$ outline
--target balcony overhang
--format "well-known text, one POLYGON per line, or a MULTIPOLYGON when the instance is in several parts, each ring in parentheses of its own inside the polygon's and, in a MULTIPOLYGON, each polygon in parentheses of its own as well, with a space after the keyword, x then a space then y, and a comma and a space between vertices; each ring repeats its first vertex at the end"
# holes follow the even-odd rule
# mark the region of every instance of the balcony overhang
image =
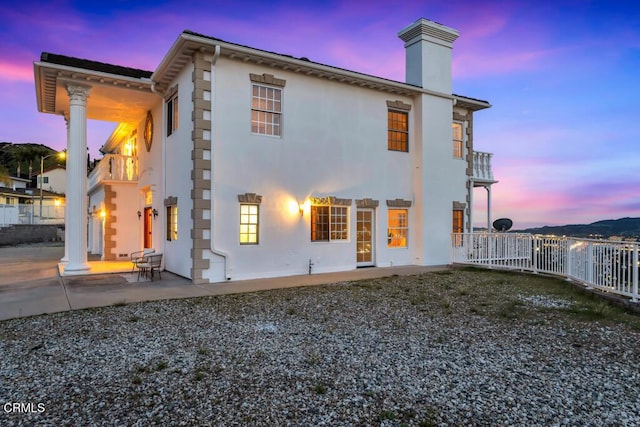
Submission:
POLYGON ((38 112, 67 116, 71 103, 66 89, 68 84, 87 86, 91 88, 87 105, 87 119, 120 123, 137 123, 146 113, 158 99, 159 95, 153 93, 150 72, 144 72, 140 70, 136 73, 127 71, 132 69, 45 53, 39 62, 34 62, 34 70, 37 104, 38 112))

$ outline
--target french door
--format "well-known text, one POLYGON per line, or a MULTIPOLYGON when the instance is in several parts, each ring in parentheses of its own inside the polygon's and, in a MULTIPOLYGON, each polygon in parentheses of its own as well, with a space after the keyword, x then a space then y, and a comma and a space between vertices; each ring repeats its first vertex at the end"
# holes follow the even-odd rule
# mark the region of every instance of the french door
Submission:
POLYGON ((357 267, 371 266, 375 265, 375 214, 374 209, 363 209, 357 209, 356 234, 356 253, 357 267))

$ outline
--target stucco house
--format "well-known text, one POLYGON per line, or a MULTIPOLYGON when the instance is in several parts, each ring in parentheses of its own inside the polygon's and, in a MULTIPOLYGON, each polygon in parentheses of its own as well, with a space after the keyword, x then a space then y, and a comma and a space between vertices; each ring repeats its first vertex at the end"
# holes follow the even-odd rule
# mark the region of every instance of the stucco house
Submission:
POLYGON ((36 188, 41 188, 41 179, 42 181, 42 189, 48 191, 60 194, 64 194, 66 190, 66 180, 67 176, 65 167, 61 165, 52 165, 43 169, 42 177, 38 171, 36 177, 36 188))
POLYGON ((153 72, 46 53, 34 64, 38 111, 66 116, 68 127, 67 168, 68 246, 65 274, 88 269, 86 249, 102 255, 103 260, 126 259, 131 252, 150 246, 163 253, 164 269, 201 283, 347 270, 368 266, 439 265, 450 263, 451 231, 471 231, 473 187, 487 187, 490 213, 491 154, 474 151, 473 126, 476 112, 491 107, 488 102, 452 93, 451 56, 458 31, 422 18, 398 32, 406 51, 406 82, 399 82, 237 44, 184 30, 153 72), (86 118, 116 122, 118 127, 101 148, 105 156, 86 179, 86 118))

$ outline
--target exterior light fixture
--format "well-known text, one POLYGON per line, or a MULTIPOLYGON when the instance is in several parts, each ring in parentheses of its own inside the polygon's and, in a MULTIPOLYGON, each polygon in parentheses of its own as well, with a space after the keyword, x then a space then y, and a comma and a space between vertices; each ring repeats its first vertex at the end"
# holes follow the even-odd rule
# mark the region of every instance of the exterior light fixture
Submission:
POLYGON ((142 215, 141 211, 139 209, 137 212, 138 219, 140 220, 142 215))
POLYGON ((157 218, 158 214, 157 208, 156 210, 155 207, 152 211, 152 212, 154 219, 157 218))

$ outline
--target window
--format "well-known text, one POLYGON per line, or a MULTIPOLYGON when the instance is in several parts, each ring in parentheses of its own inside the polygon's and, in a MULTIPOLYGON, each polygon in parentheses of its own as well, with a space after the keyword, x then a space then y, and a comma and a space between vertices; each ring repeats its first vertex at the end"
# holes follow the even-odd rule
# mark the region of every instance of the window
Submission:
POLYGON ((408 223, 408 209, 388 209, 388 247, 407 248, 408 223))
POLYGON ((408 113, 391 110, 388 110, 388 150, 408 152, 408 113))
POLYGON ((463 233, 463 210, 460 210, 457 209, 453 210, 453 219, 452 232, 455 233, 463 233))
POLYGON ((254 244, 258 244, 259 209, 259 205, 255 204, 240 204, 240 229, 239 236, 240 244, 245 245, 254 244))
POLYGON ((311 241, 325 241, 348 240, 348 207, 344 206, 328 206, 311 205, 311 241))
POLYGON ((178 239, 178 210, 177 205, 170 205, 166 207, 166 241, 174 241, 178 239))
POLYGON ((178 126, 178 98, 177 94, 170 98, 167 102, 167 137, 173 133, 177 130, 178 126))
POLYGON ((452 125, 453 150, 453 158, 463 158, 463 137, 462 124, 454 122, 452 125))
MULTIPOLYGON (((463 217, 463 210, 455 209, 452 212, 452 233, 463 233, 464 231, 463 226, 464 222, 463 217)), ((462 236, 456 235, 454 238, 454 246, 461 246, 462 242, 462 236)))
POLYGON ((278 88, 269 87, 256 84, 252 84, 251 132, 257 134, 277 136, 281 136, 282 106, 282 90, 278 88))

